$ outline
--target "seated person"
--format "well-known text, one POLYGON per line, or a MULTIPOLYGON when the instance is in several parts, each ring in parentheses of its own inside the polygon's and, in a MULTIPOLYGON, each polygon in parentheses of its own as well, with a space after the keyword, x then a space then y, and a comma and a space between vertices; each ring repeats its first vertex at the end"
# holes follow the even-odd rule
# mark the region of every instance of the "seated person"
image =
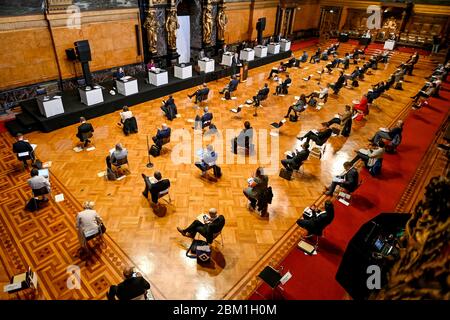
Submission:
POLYGON ((287 68, 298 67, 300 62, 296 59, 293 53, 292 53, 290 58, 288 62, 285 65, 287 68))
POLYGON ((354 112, 358 112, 364 114, 362 115, 367 115, 369 114, 368 101, 367 94, 364 94, 359 103, 355 105, 354 106, 353 108, 354 112))
POLYGON ((92 137, 94 130, 93 126, 89 123, 88 123, 84 117, 80 117, 80 124, 77 130, 77 134, 76 135, 80 140, 80 141, 84 143, 84 147, 86 148, 91 141, 88 139, 92 137))
POLYGON ((124 281, 117 285, 112 285, 109 290, 107 294, 108 300, 116 300, 116 296, 120 300, 132 300, 140 296, 146 297, 146 293, 150 288, 150 284, 143 277, 139 272, 135 272, 133 267, 126 267, 123 271, 124 281))
POLYGON ((383 63, 387 63, 389 58, 389 52, 388 50, 384 50, 382 54, 381 55, 381 60, 383 63))
POLYGON ((148 71, 152 70, 156 68, 156 65, 153 59, 150 59, 150 60, 146 66, 147 67, 147 71, 148 71))
POLYGON ((250 149, 250 145, 252 144, 253 134, 253 129, 249 121, 245 121, 244 124, 244 129, 240 132, 238 136, 233 139, 232 140, 232 149, 233 153, 237 153, 238 146, 243 147, 248 150, 250 149))
POLYGON ((177 227, 177 229, 183 236, 188 237, 194 239, 197 233, 199 233, 206 239, 207 243, 211 244, 214 239, 214 235, 222 231, 225 224, 225 219, 223 215, 218 215, 216 208, 209 208, 209 216, 204 214, 203 222, 196 219, 191 224, 191 225, 184 229, 177 227))
POLYGON ((122 67, 121 66, 115 74, 114 77, 116 79, 120 79, 124 77, 125 75, 124 71, 122 67))
POLYGON ((320 91, 318 92, 315 91, 305 97, 310 99, 307 102, 307 104, 313 106, 317 103, 315 103, 315 98, 317 98, 321 99, 325 103, 327 102, 329 89, 328 85, 324 87, 320 87, 320 91))
POLYGON ((309 150, 309 144, 305 143, 301 145, 303 146, 301 151, 295 150, 291 156, 288 155, 286 159, 281 160, 281 163, 286 169, 288 171, 298 170, 300 168, 304 161, 308 159, 310 151, 309 150))
POLYGON ((159 193, 168 189, 169 189, 170 185, 170 180, 168 179, 162 179, 162 175, 159 171, 155 171, 154 174, 154 179, 150 179, 149 177, 144 174, 142 174, 142 176, 144 180, 145 185, 145 189, 142 193, 144 197, 148 198, 148 193, 150 192, 152 202, 157 205, 159 197, 159 193))
POLYGON ((93 208, 95 203, 91 201, 86 201, 83 205, 84 210, 78 213, 76 217, 76 226, 80 243, 83 248, 87 248, 87 241, 89 237, 102 232, 101 227, 103 223, 101 218, 98 214, 93 208))
MULTIPOLYGON (((32 162, 36 161, 35 160, 35 157, 34 150, 30 143, 29 142, 24 140, 24 137, 22 133, 18 133, 16 136, 17 141, 12 145, 13 151, 19 157, 18 153, 23 153, 28 152, 28 154, 32 162)), ((25 167, 29 166, 28 165, 27 162, 26 157, 22 157, 22 161, 23 161, 25 167)))
POLYGON ((263 167, 258 167, 254 176, 248 180, 248 187, 243 190, 244 194, 250 202, 249 207, 254 210, 256 206, 258 200, 268 187, 268 176, 263 173, 263 167))
POLYGON ((352 166, 351 162, 345 162, 343 165, 346 172, 342 175, 336 176, 333 180, 330 186, 326 188, 324 194, 328 196, 332 196, 335 190, 338 185, 344 188, 349 192, 353 192, 358 187, 359 179, 359 175, 357 170, 352 166))
POLYGON ((336 65, 337 69, 341 63, 343 64, 343 68, 344 70, 349 68, 350 58, 350 57, 349 53, 345 53, 345 54, 344 58, 340 59, 339 58, 336 65))
POLYGON ((171 132, 171 128, 168 127, 167 124, 163 123, 161 129, 157 129, 157 133, 156 136, 152 137, 152 139, 156 146, 157 146, 160 150, 163 144, 163 139, 168 138, 170 138, 171 132))
POLYGON ((286 76, 286 79, 280 84, 276 87, 276 91, 274 94, 274 95, 285 94, 287 93, 287 89, 291 83, 292 81, 288 73, 286 76))
POLYGON ((289 107, 287 114, 283 117, 288 118, 290 115, 291 111, 294 111, 296 117, 298 116, 297 113, 300 113, 306 110, 307 105, 306 96, 303 94, 302 94, 295 104, 289 107))
POLYGON ((385 145, 383 141, 384 140, 380 140, 377 145, 372 146, 368 149, 361 149, 357 151, 356 150, 357 154, 356 157, 352 160, 352 164, 354 164, 357 160, 361 159, 364 163, 367 168, 373 167, 378 159, 382 159, 385 152, 385 148, 384 150, 385 145))
POLYGON ((111 154, 106 157, 106 163, 108 168, 111 169, 112 169, 112 163, 113 165, 115 164, 120 160, 124 159, 127 157, 128 153, 127 149, 123 147, 121 143, 117 143, 119 144, 116 144, 115 149, 111 154))
POLYGON ((205 82, 202 87, 203 88, 201 88, 197 90, 192 94, 188 94, 188 97, 191 99, 194 95, 195 97, 195 103, 197 103, 199 99, 200 100, 206 100, 201 98, 206 97, 207 97, 209 93, 209 89, 206 84, 205 82))
POLYGON ((338 94, 340 90, 346 83, 346 79, 343 72, 341 70, 339 77, 335 83, 334 84, 330 84, 330 87, 333 89, 334 93, 334 94, 338 94))
POLYGON ((210 125, 213 118, 213 114, 210 112, 208 107, 204 107, 204 114, 200 117, 198 114, 197 116, 196 114, 194 130, 195 128, 197 130, 202 129, 210 125))
MULTIPOLYGON (((49 179, 43 176, 39 176, 39 170, 35 168, 33 168, 30 173, 31 177, 27 182, 31 189, 34 190, 38 190, 43 188, 47 188, 47 189, 50 194, 50 184, 49 179)), ((48 201, 48 199, 44 194, 42 200, 43 201, 48 201)))
POLYGON ((341 125, 341 132, 340 130, 341 135, 348 137, 350 133, 351 129, 352 121, 352 110, 350 105, 346 105, 344 113, 338 113, 334 118, 327 122, 327 125, 330 126, 333 124, 337 124, 341 125))
POLYGON ((285 72, 287 68, 282 61, 281 63, 280 61, 280 64, 277 69, 276 67, 272 68, 268 78, 266 79, 271 79, 273 75, 274 74, 278 74, 282 72, 285 72))
POLYGON ((253 97, 253 101, 255 105, 255 106, 259 106, 261 101, 267 98, 268 95, 270 90, 267 83, 265 83, 263 88, 259 90, 255 97, 254 95, 253 97))
POLYGON ((118 124, 119 126, 123 126, 123 130, 126 136, 130 133, 136 133, 138 132, 137 123, 135 118, 132 113, 127 106, 124 106, 122 110, 123 110, 120 114, 120 121, 118 124))
POLYGON ((411 97, 412 99, 415 104, 420 97, 428 98, 434 95, 436 91, 436 83, 432 83, 432 85, 427 88, 426 91, 419 91, 416 95, 411 97))
POLYGON ((328 71, 328 73, 331 73, 332 71, 332 69, 336 67, 339 61, 339 60, 340 59, 336 58, 334 59, 326 65, 326 67, 328 71))
POLYGON ((378 145, 381 139, 392 140, 398 135, 402 135, 403 126, 403 122, 402 120, 398 120, 395 126, 391 129, 381 128, 369 141, 376 145, 378 145))
POLYGON ((226 86, 218 93, 222 94, 226 91, 232 92, 236 90, 238 86, 239 82, 239 80, 237 80, 235 75, 233 75, 232 74, 231 79, 227 86, 226 86))
POLYGON ((303 51, 303 53, 301 57, 299 59, 300 62, 303 63, 307 62, 308 56, 307 52, 305 51, 303 51))
POLYGON ((297 139, 302 140, 306 138, 306 143, 309 144, 310 140, 312 140, 318 145, 323 145, 333 133, 332 129, 330 128, 326 122, 325 121, 322 125, 321 129, 317 131, 317 130, 307 132, 304 136, 300 137, 297 137, 297 139))
POLYGON ((195 162, 195 166, 199 168, 202 172, 201 177, 205 176, 207 171, 211 168, 215 166, 217 161, 218 155, 214 150, 214 148, 211 144, 209 145, 208 145, 206 149, 202 150, 201 157, 201 161, 195 162))
POLYGON ((324 208, 325 209, 321 210, 314 205, 304 210, 311 214, 310 218, 297 219, 297 224, 308 231, 308 235, 321 235, 326 226, 328 226, 333 221, 334 217, 334 208, 333 203, 329 200, 324 201, 324 208))
POLYGON ((326 60, 324 61, 328 60, 328 56, 329 54, 327 50, 326 50, 322 52, 321 56, 321 60, 326 60))
POLYGON ((176 106, 172 95, 169 95, 169 97, 167 101, 165 100, 162 101, 163 105, 162 104, 161 109, 164 113, 168 120, 172 121, 176 116, 178 114, 176 106))
POLYGON ((319 47, 315 53, 316 54, 312 55, 309 61, 309 63, 313 63, 313 64, 320 61, 321 48, 319 47))

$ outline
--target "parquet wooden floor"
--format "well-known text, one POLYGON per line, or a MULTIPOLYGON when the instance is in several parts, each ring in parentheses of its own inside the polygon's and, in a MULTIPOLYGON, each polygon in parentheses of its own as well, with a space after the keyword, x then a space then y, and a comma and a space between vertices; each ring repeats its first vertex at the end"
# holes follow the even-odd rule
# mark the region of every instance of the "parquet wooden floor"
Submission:
MULTIPOLYGON (((33 133, 26 136, 32 143, 38 144, 37 153, 42 161, 52 160, 52 184, 56 177, 61 183, 61 191, 79 201, 92 200, 96 202, 96 209, 105 221, 113 249, 116 243, 151 281, 163 297, 171 299, 221 299, 292 226, 305 207, 318 198, 325 184, 329 183, 333 175, 342 171, 342 163, 354 157, 353 150, 366 145, 367 139, 380 127, 386 126, 410 103, 410 98, 422 85, 434 64, 427 57, 421 57, 413 76, 406 76, 403 91, 389 90, 390 99, 379 97, 366 122, 354 123, 350 138, 330 137, 325 155, 321 160, 311 157, 304 166, 305 174, 290 182, 279 178, 276 168, 285 151, 290 150, 297 144, 296 136, 319 127, 320 123, 330 119, 354 99, 358 99, 374 84, 387 78, 401 62, 408 58, 407 54, 395 52, 390 62, 366 77, 359 87, 351 90, 343 88, 338 96, 332 96, 321 110, 307 109, 296 123, 287 122, 280 130, 279 149, 273 155, 274 171, 269 175, 274 194, 273 204, 269 207, 270 218, 263 219, 247 210, 242 190, 259 164, 269 167, 260 156, 252 163, 245 163, 245 156, 237 156, 241 164, 222 164, 223 177, 217 182, 201 179, 199 170, 192 164, 175 164, 170 156, 179 148, 174 137, 163 155, 153 159, 154 169, 147 169, 146 136, 152 137, 162 123, 167 122, 172 129, 183 129, 186 135, 182 140, 193 146, 194 133, 187 119, 194 118, 197 111, 186 95, 193 89, 177 92, 174 96, 181 117, 169 123, 163 117, 159 108, 161 100, 149 101, 131 108, 138 121, 139 133, 125 137, 118 125, 118 112, 90 120, 95 129, 94 151, 75 153, 72 149, 77 143, 75 136, 76 124, 50 133, 33 133), (185 257, 185 251, 190 242, 176 231, 176 226, 187 226, 199 213, 215 206, 227 219, 223 233, 224 247, 215 244, 212 267, 200 267, 195 260, 185 257), (170 192, 172 201, 163 217, 155 215, 148 202, 142 195, 143 185, 141 173, 151 175, 157 169, 172 182, 170 192), (120 142, 129 150, 130 174, 121 181, 110 182, 98 177, 97 173, 105 170, 105 157, 116 142, 120 142)), ((12 170, 13 155, 9 154, 8 174, 2 174, 2 184, 15 191, 3 194, 2 207, 16 241, 30 243, 32 250, 20 246, 21 263, 37 262, 44 272, 51 273, 56 271, 55 258, 31 260, 36 251, 35 246, 41 246, 53 257, 60 256, 57 261, 73 262, 69 258, 76 248, 72 218, 58 218, 59 211, 50 209, 36 214, 25 214, 21 208, 27 193, 26 175, 12 170), (21 231, 16 228, 36 219, 40 221, 38 228, 21 231), (64 221, 64 237, 50 227, 63 221, 64 221), (46 238, 39 238, 44 230, 46 238), (49 219, 38 219, 49 214, 49 219)), ((281 120, 296 96, 318 90, 316 70, 321 70, 326 63, 315 65, 306 63, 299 69, 289 69, 294 82, 286 97, 270 95, 258 112, 258 117, 253 117, 253 108, 244 108, 241 119, 229 111, 249 99, 266 81, 270 69, 277 63, 250 70, 248 81, 240 84, 236 93, 237 100, 223 101, 218 92, 229 80, 224 78, 208 84, 212 90, 208 104, 214 115, 213 123, 221 130, 231 129, 240 130, 247 119, 258 132, 268 133, 270 123, 281 120), (311 81, 305 82, 301 79, 310 74, 315 75, 311 81)), ((56 282, 49 281, 46 298, 99 298, 94 289, 82 290, 86 294, 58 294, 56 282)), ((99 267, 94 273, 93 279, 102 279, 109 284, 117 282, 117 273, 99 267)), ((322 75, 322 85, 336 80, 339 72, 335 71, 330 75, 322 75)), ((231 136, 226 136, 224 148, 219 149, 220 156, 229 153, 231 136)), ((195 152, 205 141, 192 147, 189 155, 191 162, 195 161, 195 152)), ((351 45, 341 43, 340 54, 350 51, 351 45)), ((79 209, 79 205, 65 210, 72 215, 79 209)), ((268 81, 272 93, 276 83, 268 81)), ((102 252, 96 259, 108 259, 102 252)), ((312 47, 307 50, 310 55, 316 50, 312 47)), ((117 250, 116 256, 127 260, 117 250)), ((64 276, 59 266, 60 278, 64 276)), ((65 206, 66 201, 56 207, 65 206)))

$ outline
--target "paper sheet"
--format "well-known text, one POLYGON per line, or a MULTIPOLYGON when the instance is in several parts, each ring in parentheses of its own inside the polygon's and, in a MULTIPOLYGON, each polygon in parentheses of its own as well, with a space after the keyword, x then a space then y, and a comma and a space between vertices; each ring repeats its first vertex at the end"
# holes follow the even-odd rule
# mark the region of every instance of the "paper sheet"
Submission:
POLYGON ((97 173, 98 178, 99 177, 102 177, 106 175, 106 171, 104 171, 97 173))
POLYGON ((125 178, 126 176, 127 175, 123 175, 119 177, 115 180, 119 181, 125 178))
POLYGON ((74 147, 73 150, 78 153, 79 152, 83 151, 83 148, 79 147, 74 147))
POLYGON ((92 147, 87 148, 86 150, 88 151, 92 151, 96 149, 96 148, 92 146, 92 147))
POLYGON ((65 194, 59 194, 55 196, 55 202, 61 202, 65 200, 64 195, 65 194))
POLYGON ((52 164, 52 161, 48 161, 43 163, 43 168, 50 168, 52 164))

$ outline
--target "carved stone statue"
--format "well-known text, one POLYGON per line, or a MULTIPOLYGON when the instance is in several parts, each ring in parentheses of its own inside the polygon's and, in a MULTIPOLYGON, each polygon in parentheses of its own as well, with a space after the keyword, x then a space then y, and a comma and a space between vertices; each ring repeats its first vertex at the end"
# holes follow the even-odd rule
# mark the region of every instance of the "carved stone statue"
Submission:
POLYGON ((223 6, 220 6, 219 9, 217 17, 217 25, 218 27, 217 32, 217 36, 218 40, 224 40, 225 36, 225 32, 226 26, 228 22, 228 19, 223 6))
POLYGON ((149 48, 149 52, 153 54, 157 54, 157 33, 158 25, 156 17, 156 11, 153 9, 151 9, 147 11, 147 16, 144 24, 144 28, 146 28, 149 48))
POLYGON ((167 33, 167 41, 169 49, 176 49, 176 31, 180 26, 177 19, 177 13, 175 8, 171 8, 168 14, 166 21, 166 25, 165 25, 167 33))
POLYGON ((203 26, 203 42, 206 44, 210 44, 211 42, 212 27, 213 22, 212 13, 212 5, 208 0, 208 2, 205 7, 203 13, 203 22, 202 20, 203 26))

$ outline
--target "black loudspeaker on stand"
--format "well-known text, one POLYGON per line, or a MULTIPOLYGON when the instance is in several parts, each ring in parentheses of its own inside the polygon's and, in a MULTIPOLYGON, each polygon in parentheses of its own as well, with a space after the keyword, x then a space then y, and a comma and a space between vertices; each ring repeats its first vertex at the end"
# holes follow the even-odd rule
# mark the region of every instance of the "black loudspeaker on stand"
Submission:
POLYGON ((88 40, 80 40, 82 41, 78 41, 74 42, 76 54, 77 54, 77 57, 80 62, 82 66, 83 75, 85 80, 85 84, 88 86, 92 86, 92 76, 89 67, 89 61, 91 61, 91 53, 89 44, 88 40))
POLYGON ((257 34, 257 38, 258 44, 262 44, 263 38, 263 32, 265 29, 266 22, 266 18, 264 17, 260 18, 259 17, 257 24, 256 23, 257 34))
POLYGON ((147 168, 152 168, 154 166, 152 162, 151 161, 150 152, 150 148, 148 136, 147 137, 147 147, 148 159, 147 168))

